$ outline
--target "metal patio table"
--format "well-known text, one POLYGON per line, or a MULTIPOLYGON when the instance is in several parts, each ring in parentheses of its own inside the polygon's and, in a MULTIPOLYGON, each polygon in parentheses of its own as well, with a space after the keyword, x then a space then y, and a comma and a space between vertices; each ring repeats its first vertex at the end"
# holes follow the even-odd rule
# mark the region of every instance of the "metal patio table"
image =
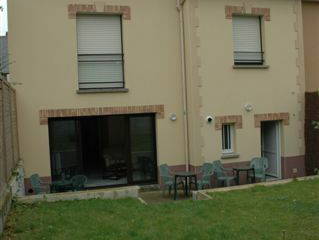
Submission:
POLYGON ((193 183, 195 184, 195 189, 198 190, 197 181, 197 176, 194 172, 190 171, 189 172, 185 171, 179 171, 174 173, 174 200, 176 200, 177 196, 177 182, 178 178, 184 178, 185 182, 185 196, 188 197, 189 195, 190 184, 193 183), (193 180, 194 178, 194 182, 190 182, 193 180))
POLYGON ((236 173, 236 184, 239 185, 240 183, 240 172, 246 172, 246 177, 248 183, 249 177, 249 172, 252 172, 253 174, 252 183, 255 183, 256 182, 255 173, 255 169, 250 167, 243 167, 239 168, 233 168, 233 169, 236 173))

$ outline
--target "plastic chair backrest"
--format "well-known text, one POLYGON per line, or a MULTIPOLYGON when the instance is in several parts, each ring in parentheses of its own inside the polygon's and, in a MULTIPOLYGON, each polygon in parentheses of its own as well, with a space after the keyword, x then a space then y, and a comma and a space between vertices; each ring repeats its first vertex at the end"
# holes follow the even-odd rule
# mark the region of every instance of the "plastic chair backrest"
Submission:
POLYGON ((204 163, 201 169, 202 176, 202 180, 209 182, 210 182, 211 178, 212 174, 213 176, 214 168, 212 163, 204 163))
POLYGON ((35 194, 40 194, 42 191, 41 185, 41 181, 39 175, 40 174, 34 174, 30 177, 30 181, 33 191, 34 189, 35 194))
POLYGON ((251 160, 250 166, 255 169, 255 173, 259 173, 264 174, 268 168, 268 159, 264 157, 256 157, 251 160))
POLYGON ((171 181, 172 179, 172 175, 171 177, 169 168, 167 164, 164 164, 160 165, 160 176, 163 180, 164 183, 168 182, 166 181, 171 181))
POLYGON ((223 168, 222 164, 220 160, 217 160, 213 162, 213 166, 214 172, 215 173, 217 178, 222 177, 228 176, 227 175, 223 168))

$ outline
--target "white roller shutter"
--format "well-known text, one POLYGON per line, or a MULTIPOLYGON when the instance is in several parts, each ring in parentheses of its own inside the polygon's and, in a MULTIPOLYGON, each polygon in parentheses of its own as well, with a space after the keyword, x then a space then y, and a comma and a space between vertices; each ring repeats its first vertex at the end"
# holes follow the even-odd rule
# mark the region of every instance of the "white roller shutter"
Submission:
POLYGON ((121 16, 91 15, 81 15, 77 17, 77 26, 78 48, 78 54, 122 54, 121 35, 121 16))
POLYGON ((261 34, 260 25, 260 18, 252 16, 233 16, 233 31, 234 49, 235 61, 244 62, 258 62, 262 60, 261 34))
POLYGON ((121 16, 91 15, 81 15, 77 17, 77 31, 78 51, 79 85, 80 89, 103 88, 117 88, 124 87, 123 78, 123 61, 122 50, 121 27, 121 16))

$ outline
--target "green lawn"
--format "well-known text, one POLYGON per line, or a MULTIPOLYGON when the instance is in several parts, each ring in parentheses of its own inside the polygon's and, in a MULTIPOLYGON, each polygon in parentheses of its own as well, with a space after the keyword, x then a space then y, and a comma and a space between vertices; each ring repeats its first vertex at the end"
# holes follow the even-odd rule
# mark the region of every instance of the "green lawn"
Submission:
POLYGON ((270 187, 257 187, 247 190, 236 191, 212 194, 214 200, 198 201, 194 202, 190 200, 171 203, 156 204, 145 206, 136 200, 128 199, 114 201, 102 200, 95 200, 49 203, 42 203, 31 205, 16 204, 11 214, 4 239, 74 239, 78 240, 97 239, 140 240, 147 239, 158 240, 174 239, 193 240, 197 239, 232 240, 260 240, 265 239, 282 240, 282 230, 286 231, 286 240, 319 239, 319 179, 300 182, 295 182, 285 185, 270 187))

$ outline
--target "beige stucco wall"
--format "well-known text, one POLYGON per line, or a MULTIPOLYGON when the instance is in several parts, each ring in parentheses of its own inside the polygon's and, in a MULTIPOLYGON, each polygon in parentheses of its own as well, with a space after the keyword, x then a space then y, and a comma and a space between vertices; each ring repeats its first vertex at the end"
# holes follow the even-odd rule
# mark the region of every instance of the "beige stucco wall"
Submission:
POLYGON ((305 59, 306 81, 306 91, 311 92, 318 91, 319 87, 319 67, 318 69, 319 63, 319 28, 318 30, 319 22, 319 2, 303 2, 303 17, 304 39, 305 59))
POLYGON ((214 1, 207 0, 186 1, 185 12, 188 27, 186 37, 188 48, 188 87, 192 100, 190 104, 191 112, 199 111, 199 116, 191 116, 190 124, 200 127, 201 131, 191 135, 191 141, 198 144, 191 149, 193 161, 198 165, 205 161, 219 160, 222 154, 221 131, 215 129, 215 125, 205 123, 205 117, 210 116, 243 115, 243 128, 236 130, 236 148, 240 158, 223 160, 224 163, 239 161, 248 161, 255 156, 260 156, 260 128, 254 128, 254 114, 289 112, 290 116, 290 126, 282 126, 282 156, 288 157, 304 155, 303 122, 304 109, 303 104, 304 86, 303 73, 302 43, 299 39, 302 32, 301 21, 301 1, 273 0, 245 1, 225 0, 214 1), (236 6, 245 6, 248 15, 252 8, 270 8, 271 21, 263 21, 263 36, 266 65, 269 65, 269 69, 233 69, 233 53, 232 20, 225 18, 225 5, 236 6), (253 104, 253 111, 248 113, 243 109, 246 103, 253 104))
MULTIPOLYGON (((99 0, 99 2, 111 5, 126 5, 131 7, 131 20, 123 20, 123 32, 125 63, 125 76, 128 93, 105 93, 80 95, 76 93, 77 85, 76 27, 75 19, 69 19, 67 9, 68 3, 80 3, 89 4, 95 2, 88 0, 28 0, 9 0, 9 49, 11 60, 12 81, 16 82, 21 156, 25 163, 27 177, 36 172, 43 176, 50 176, 50 164, 48 126, 39 124, 39 109, 50 109, 165 104, 165 119, 157 119, 157 138, 158 164, 167 163, 171 165, 185 165, 182 109, 180 47, 178 15, 174 0, 99 0), (169 120, 169 113, 177 113, 178 119, 175 123, 169 120)), ((210 125, 204 121, 207 116, 243 115, 243 128, 236 131, 236 148, 240 158, 222 160, 226 163, 248 161, 255 156, 260 156, 260 128, 255 128, 254 114, 273 113, 290 113, 290 126, 282 126, 282 156, 287 157, 304 155, 303 123, 304 101, 304 79, 302 47, 301 5, 299 0, 217 0, 187 0, 185 4, 185 25, 187 80, 189 115, 190 159, 192 165, 199 166, 205 161, 212 161, 221 158, 221 130, 215 130, 214 123, 210 125), (232 19, 225 19, 225 5, 268 8, 271 10, 271 21, 263 23, 266 64, 270 69, 233 69, 232 19), (245 112, 243 106, 247 103, 251 103, 255 109, 249 113, 245 112)))
POLYGON ((48 125, 39 125, 39 109, 53 109, 95 107, 165 104, 165 119, 157 119, 157 138, 158 164, 167 163, 171 165, 178 165, 185 164, 184 159, 183 127, 180 84, 181 80, 178 23, 178 14, 175 7, 175 2, 171 0, 140 0, 136 1, 126 0, 110 0, 98 1, 110 5, 126 5, 131 7, 131 20, 123 20, 123 34, 125 61, 125 77, 128 93, 77 94, 77 70, 76 19, 68 19, 68 3, 75 3, 91 4, 95 2, 88 0, 61 0, 57 1, 47 0, 13 0, 9 1, 10 56, 13 63, 10 67, 13 82, 19 82, 16 86, 17 92, 21 157, 24 161, 27 177, 34 173, 38 173, 42 176, 50 176, 50 163, 48 125), (177 122, 170 122, 169 113, 177 113, 178 118, 177 122))

